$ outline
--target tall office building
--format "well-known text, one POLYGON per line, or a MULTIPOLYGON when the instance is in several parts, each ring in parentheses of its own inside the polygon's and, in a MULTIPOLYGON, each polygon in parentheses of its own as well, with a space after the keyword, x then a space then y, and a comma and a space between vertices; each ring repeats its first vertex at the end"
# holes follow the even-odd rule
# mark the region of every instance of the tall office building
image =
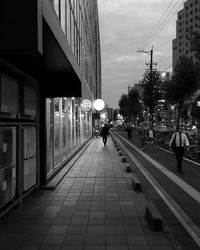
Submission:
POLYGON ((8 0, 0 2, 0 31, 1 35, 0 44, 0 212, 11 207, 22 200, 30 192, 41 185, 46 185, 62 168, 66 162, 92 137, 92 113, 89 108, 85 109, 82 103, 83 99, 93 100, 101 97, 101 59, 97 0, 23 0, 19 1, 8 0))
POLYGON ((191 31, 200 31, 200 0, 189 0, 184 3, 184 8, 180 11, 179 11, 177 15, 176 28, 176 37, 173 41, 173 72, 176 65, 180 60, 182 56, 185 56, 191 59, 196 64, 197 60, 195 52, 192 50, 191 45, 191 31))

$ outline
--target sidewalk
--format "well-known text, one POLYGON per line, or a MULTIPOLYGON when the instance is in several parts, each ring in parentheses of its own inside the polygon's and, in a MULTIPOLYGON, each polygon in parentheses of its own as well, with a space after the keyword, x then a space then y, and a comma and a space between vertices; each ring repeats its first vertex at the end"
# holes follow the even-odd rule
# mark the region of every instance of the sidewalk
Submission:
POLYGON ((55 250, 59 249, 72 250, 77 250, 81 249, 90 250, 126 250, 130 249, 139 250, 172 250, 170 243, 163 232, 153 232, 149 227, 144 217, 144 213, 146 202, 143 193, 134 192, 131 187, 132 174, 124 172, 123 164, 115 149, 111 139, 109 136, 107 146, 103 146, 102 138, 95 138, 83 154, 78 160, 68 174, 54 191, 44 190, 33 194, 24 201, 22 208, 16 208, 0 220, 0 250, 11 250, 15 249, 26 250, 55 250))

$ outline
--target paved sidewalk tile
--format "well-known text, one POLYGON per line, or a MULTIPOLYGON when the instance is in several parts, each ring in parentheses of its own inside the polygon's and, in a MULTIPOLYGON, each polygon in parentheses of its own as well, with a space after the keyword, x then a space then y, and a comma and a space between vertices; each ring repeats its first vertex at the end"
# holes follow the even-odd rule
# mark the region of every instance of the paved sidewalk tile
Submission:
POLYGON ((99 250, 103 249, 110 250, 125 250, 172 249, 169 241, 164 233, 151 233, 150 229, 144 218, 144 210, 147 202, 142 192, 137 192, 133 191, 131 186, 132 174, 124 171, 123 164, 118 154, 110 137, 109 136, 107 146, 104 146, 101 138, 94 138, 86 150, 54 191, 42 191, 34 193, 25 199, 22 208, 18 208, 14 209, 0 220, 0 228, 1 232, 0 239, 0 249, 52 250, 56 249, 67 250, 99 250))

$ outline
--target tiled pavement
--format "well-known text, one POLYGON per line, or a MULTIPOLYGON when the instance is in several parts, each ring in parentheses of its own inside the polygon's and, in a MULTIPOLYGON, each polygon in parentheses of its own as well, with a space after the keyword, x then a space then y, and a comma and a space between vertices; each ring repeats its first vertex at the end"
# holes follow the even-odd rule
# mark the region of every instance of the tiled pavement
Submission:
POLYGON ((151 250, 173 250, 168 239, 163 232, 152 232, 147 223, 144 217, 144 213, 146 201, 142 193, 134 192, 131 188, 131 173, 125 173, 121 162, 110 137, 106 146, 104 146, 100 138, 94 138, 84 153, 79 159, 64 179, 54 191, 45 190, 36 192, 29 197, 25 199, 22 208, 16 208, 0 220, 0 250, 11 250, 15 249, 26 250, 55 250, 59 249, 68 250, 77 250, 81 249, 90 250, 151 250))

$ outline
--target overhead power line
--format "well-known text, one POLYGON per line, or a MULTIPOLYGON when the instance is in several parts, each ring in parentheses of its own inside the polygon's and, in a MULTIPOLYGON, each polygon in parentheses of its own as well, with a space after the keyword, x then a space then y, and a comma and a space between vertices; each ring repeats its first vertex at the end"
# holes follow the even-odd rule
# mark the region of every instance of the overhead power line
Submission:
MULTIPOLYGON (((143 47, 143 46, 148 40, 149 39, 150 39, 156 28, 158 28, 159 25, 162 19, 167 12, 170 8, 174 0, 171 0, 170 4, 169 5, 166 10, 165 10, 163 14, 157 23, 154 27, 153 29, 144 41, 141 47, 143 47)), ((142 63, 144 59, 143 60, 143 56, 141 53, 137 56, 136 63, 137 66, 141 65, 141 63, 142 63)), ((139 74, 139 70, 137 70, 136 77, 137 80, 139 74)))
POLYGON ((141 46, 141 48, 143 48, 147 40, 148 41, 149 40, 151 36, 154 31, 155 29, 156 31, 156 29, 164 16, 165 15, 172 4, 174 0, 171 0, 171 1, 169 5, 166 10, 165 10, 163 14, 160 18, 156 24, 153 28, 152 30, 148 35, 144 41, 141 46))
MULTIPOLYGON (((147 40, 144 46, 145 49, 148 45, 149 47, 149 44, 153 42, 164 29, 171 19, 177 12, 180 7, 184 2, 186 0, 182 0, 182 1, 178 6, 177 5, 175 10, 170 16, 171 10, 168 14, 160 24, 157 29, 152 36, 151 39, 150 38, 148 42, 147 40)), ((177 2, 174 6, 178 3, 179 2, 177 2)))
POLYGON ((165 72, 172 67, 172 63, 171 65, 164 69, 165 72))
POLYGON ((161 29, 165 27, 170 20, 177 12, 179 8, 184 2, 185 0, 180 0, 176 1, 173 5, 173 1, 175 0, 172 0, 167 8, 156 24, 153 28, 152 30, 141 45, 140 48, 144 49, 149 45, 152 40, 152 38, 159 32, 159 34, 162 30, 159 29, 161 29), (180 3, 180 4, 178 7, 177 5, 180 3), (173 13, 171 12, 174 11, 173 13), (181 1, 181 3, 179 2, 181 1), (162 26, 163 24, 163 27, 162 26), (160 32, 159 31, 160 30, 160 32))
MULTIPOLYGON (((149 46, 164 29, 171 19, 177 12, 180 7, 184 2, 185 0, 179 0, 174 3, 174 0, 171 0, 170 4, 168 6, 161 17, 152 30, 142 44, 142 49, 148 48, 146 47, 149 46), (178 6, 176 5, 179 4, 178 6), (181 1, 181 3, 179 2, 181 1)), ((140 65, 142 61, 142 56, 138 56, 136 61, 136 65, 140 65)), ((136 78, 137 80, 139 72, 139 71, 137 69, 136 78)))

